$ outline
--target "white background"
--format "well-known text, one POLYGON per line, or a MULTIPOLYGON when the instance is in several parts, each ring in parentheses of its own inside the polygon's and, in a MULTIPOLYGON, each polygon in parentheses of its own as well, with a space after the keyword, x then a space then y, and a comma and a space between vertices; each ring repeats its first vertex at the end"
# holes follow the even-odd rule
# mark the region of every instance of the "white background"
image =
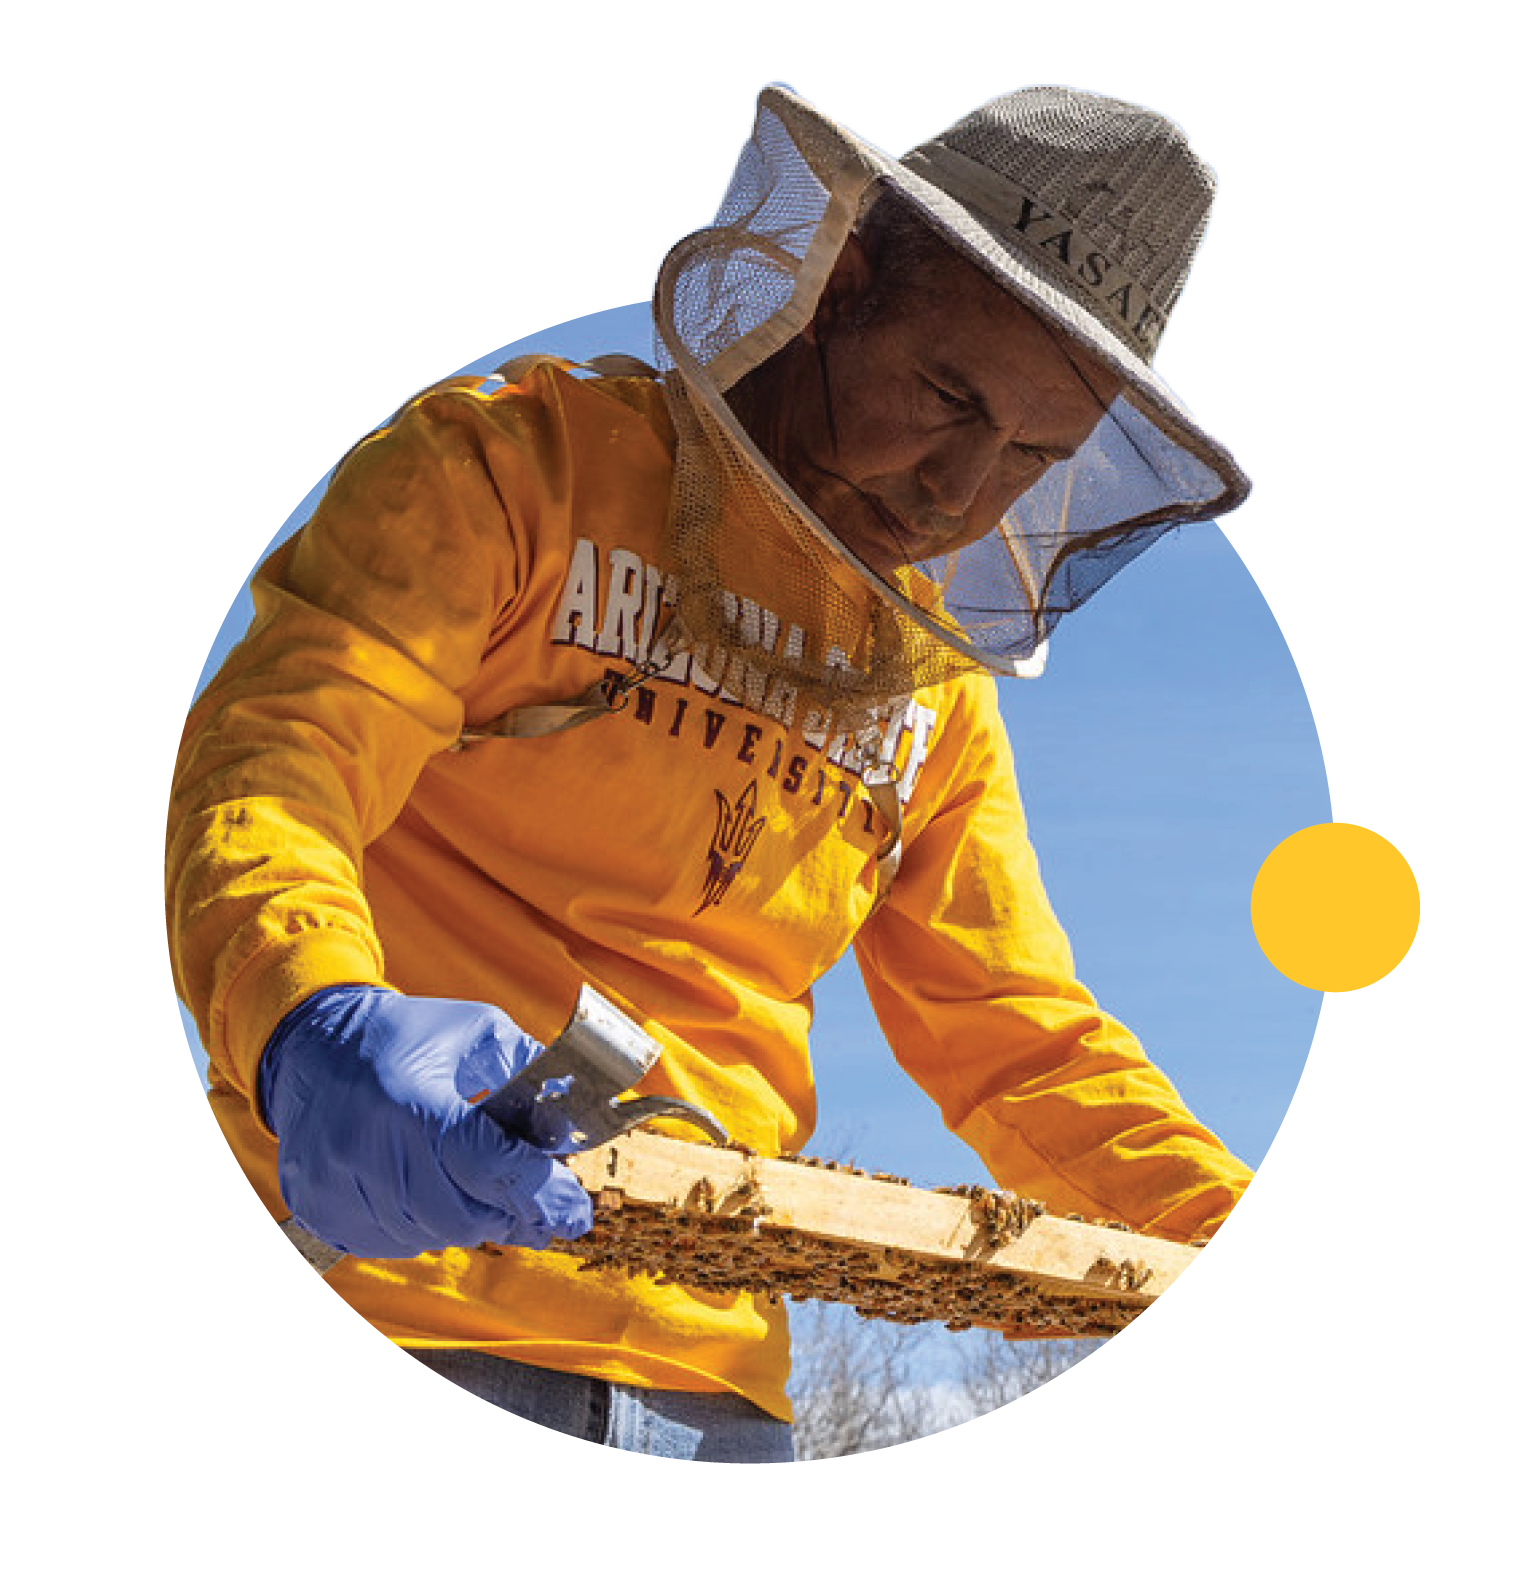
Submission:
POLYGON ((480 5, 60 6, 7 30, 4 140, 13 165, 7 250, 7 854, 6 1439, 15 1446, 4 1535, 28 1571, 91 1572, 129 1558, 166 1573, 495 1571, 907 1573, 968 1564, 1025 1572, 1491 1571, 1498 1565, 1508 1409, 1509 868, 1506 695, 1509 228, 1494 12, 1452 2, 1419 19, 1387 6, 977 3, 872 13, 847 4, 572 6, 480 5), (1213 229, 1158 364, 1254 474, 1256 496, 1227 529, 1281 622, 1315 710, 1336 814, 1389 837, 1417 872, 1424 919, 1408 959, 1378 986, 1329 999, 1298 1095, 1254 1188, 1198 1268, 1121 1340, 1029 1400, 969 1427, 878 1455, 775 1470, 670 1464, 579 1445, 506 1418, 412 1366, 309 1275, 259 1209, 204 1109, 170 989, 160 901, 163 810, 182 713, 227 602, 270 534, 346 445, 424 382, 535 328, 646 297, 663 249, 714 212, 764 81, 779 80, 896 154, 1007 88, 1054 80, 1126 96, 1174 115, 1222 177, 1213 229))

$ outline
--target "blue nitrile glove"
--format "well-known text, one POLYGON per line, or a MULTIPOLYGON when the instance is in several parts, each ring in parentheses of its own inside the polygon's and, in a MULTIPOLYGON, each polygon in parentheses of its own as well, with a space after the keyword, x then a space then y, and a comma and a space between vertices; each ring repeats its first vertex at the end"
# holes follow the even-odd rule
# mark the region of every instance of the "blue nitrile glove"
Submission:
POLYGON ((567 1167, 526 1142, 509 1136, 467 1099, 499 1087, 542 1049, 498 1009, 478 1003, 411 997, 380 987, 343 986, 322 990, 290 1012, 275 1030, 259 1063, 259 1097, 267 1123, 277 1137, 279 1187, 297 1222, 338 1251, 372 1258, 406 1258, 445 1247, 505 1243, 540 1249, 553 1238, 578 1238, 592 1225, 589 1197, 567 1167))

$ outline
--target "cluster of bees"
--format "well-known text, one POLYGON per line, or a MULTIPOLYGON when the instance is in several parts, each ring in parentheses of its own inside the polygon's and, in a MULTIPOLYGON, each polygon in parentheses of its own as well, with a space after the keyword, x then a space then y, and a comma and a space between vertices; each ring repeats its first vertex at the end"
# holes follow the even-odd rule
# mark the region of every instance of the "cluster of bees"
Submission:
MULTIPOLYGON (((1014 1338, 1105 1337, 1123 1328, 1140 1310, 1128 1301, 1052 1293, 1028 1277, 972 1259, 950 1261, 902 1249, 833 1239, 765 1220, 767 1209, 755 1180, 747 1179, 717 1198, 710 1179, 701 1179, 683 1201, 654 1205, 630 1200, 612 1186, 597 1192, 594 1228, 584 1238, 553 1246, 580 1257, 584 1269, 610 1269, 721 1294, 743 1291, 774 1297, 848 1304, 863 1316, 907 1324, 941 1322, 951 1331, 984 1326, 1014 1338)), ((1015 1237, 1047 1210, 1042 1204, 974 1185, 938 1191, 968 1196, 983 1247, 993 1249, 1015 1237)), ((1100 1284, 1115 1293, 1138 1290, 1150 1274, 1135 1261, 1100 1263, 1100 1284)), ((788 1155, 784 1159, 902 1185, 906 1179, 788 1155)))

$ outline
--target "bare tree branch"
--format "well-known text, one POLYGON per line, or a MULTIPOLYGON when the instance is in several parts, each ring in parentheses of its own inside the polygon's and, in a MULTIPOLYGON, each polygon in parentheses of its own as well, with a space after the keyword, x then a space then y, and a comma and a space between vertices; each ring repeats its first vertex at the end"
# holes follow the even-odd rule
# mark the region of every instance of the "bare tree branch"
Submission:
POLYGON ((1009 1342, 995 1332, 980 1330, 948 1335, 943 1328, 864 1320, 846 1306, 811 1301, 792 1306, 794 1363, 789 1392, 795 1408, 796 1457, 801 1461, 841 1456, 898 1444, 959 1424, 1010 1403, 1063 1372, 1099 1346, 1098 1340, 1009 1342))

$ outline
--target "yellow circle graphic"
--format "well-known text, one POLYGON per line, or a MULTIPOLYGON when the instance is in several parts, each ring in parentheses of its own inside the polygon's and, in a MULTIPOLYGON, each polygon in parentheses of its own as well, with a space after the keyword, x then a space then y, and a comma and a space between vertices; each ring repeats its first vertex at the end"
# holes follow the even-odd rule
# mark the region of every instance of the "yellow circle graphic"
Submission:
POLYGON ((1323 823, 1299 831, 1276 846, 1261 866, 1252 890, 1251 917, 1256 938, 1271 963, 1284 975, 1310 989, 1335 992, 1356 990, 1380 980, 1399 964, 1415 939, 1420 913, 1419 891, 1411 868, 1397 849, 1380 835, 1353 824, 1323 823))

